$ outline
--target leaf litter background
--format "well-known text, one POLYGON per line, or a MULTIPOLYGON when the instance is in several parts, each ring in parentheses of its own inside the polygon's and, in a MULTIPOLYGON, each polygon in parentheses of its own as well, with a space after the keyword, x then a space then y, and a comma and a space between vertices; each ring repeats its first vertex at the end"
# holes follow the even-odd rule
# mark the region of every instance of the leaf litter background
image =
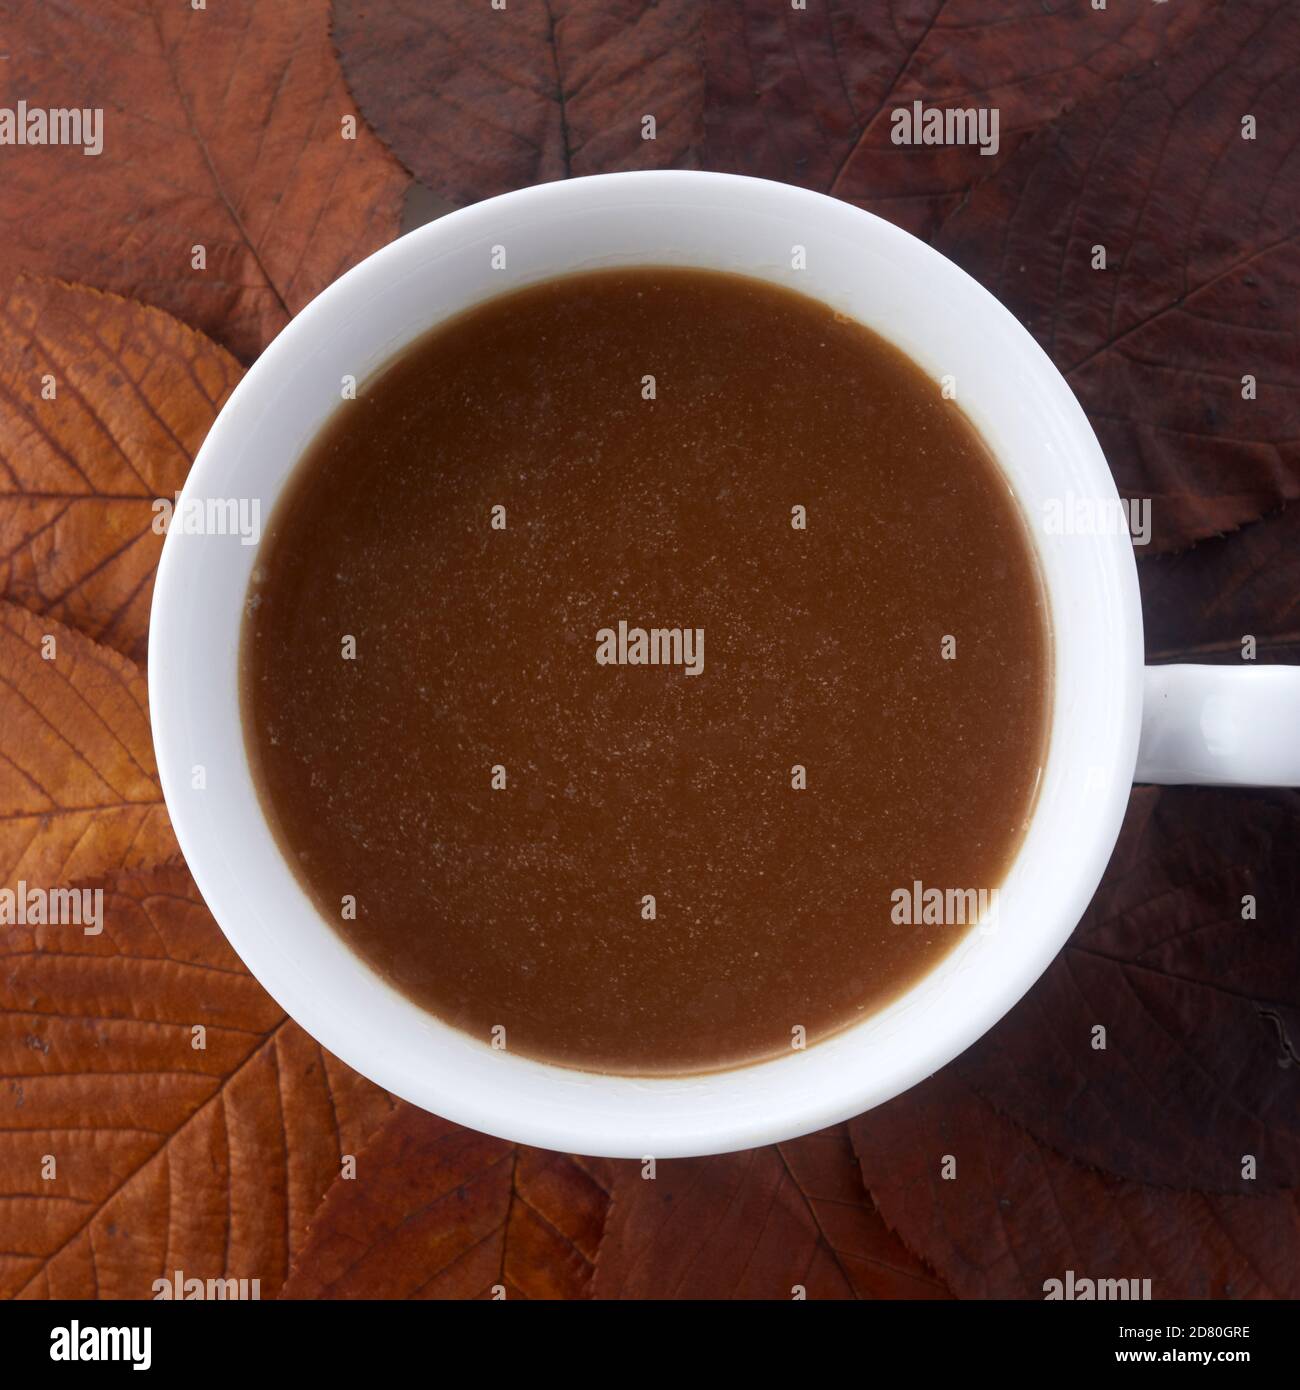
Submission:
POLYGON ((1300 11, 1281 0, 1089 6, 1028 0, 812 0, 802 14, 780 0, 513 0, 505 13, 447 0, 308 0, 296 5, 107 0, 57 6, 14 0, 0 35, 0 104, 103 106, 105 152, 4 147, 0 257, 0 882, 104 886, 104 934, 10 927, 0 939, 0 1288, 7 1297, 146 1296, 161 1276, 260 1278, 264 1297, 759 1297, 1035 1297, 1062 1272, 1152 1279, 1156 1297, 1300 1295, 1300 792, 1138 788, 1107 877, 1070 944, 1019 1008, 964 1056, 904 1097, 832 1130, 750 1153, 661 1163, 652 1183, 637 1164, 533 1151, 475 1134, 397 1102, 328 1055, 281 1013, 241 966, 195 892, 170 829, 152 757, 143 669, 154 565, 153 498, 171 495, 241 372, 295 311, 347 267, 428 215, 535 181, 641 166, 720 169, 792 181, 847 199, 930 240, 995 292, 1036 333, 1086 407, 1124 493, 1153 499, 1154 542, 1140 562, 1150 660, 1236 661, 1250 633, 1264 662, 1300 660, 1300 351, 1300 154, 1293 74, 1300 68, 1300 11), (1001 151, 891 145, 889 111, 910 101, 1000 108, 1001 151), (340 139, 341 117, 360 111, 358 139, 340 139), (45 372, 59 380, 57 402, 39 399, 45 372), (189 268, 194 243, 209 248, 206 272, 189 268))

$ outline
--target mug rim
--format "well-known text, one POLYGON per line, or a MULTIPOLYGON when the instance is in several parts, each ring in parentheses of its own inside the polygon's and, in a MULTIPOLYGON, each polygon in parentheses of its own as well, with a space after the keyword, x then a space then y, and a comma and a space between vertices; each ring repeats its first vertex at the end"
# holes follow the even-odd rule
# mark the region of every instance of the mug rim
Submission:
MULTIPOLYGON (((290 1017, 344 1062, 403 1099, 471 1128, 535 1146, 613 1156, 678 1156, 753 1147, 833 1124, 902 1092, 958 1054, 1009 1011, 1057 954, 1090 899, 1118 836, 1136 762, 1142 674, 1141 616, 1134 560, 1127 536, 1091 547, 1102 580, 1100 596, 1119 626, 1107 716, 1114 740, 1098 754, 1103 781, 1090 801, 1091 827, 1053 914, 1057 926, 1020 955, 994 998, 981 998, 962 1023, 891 1068, 886 1085, 847 1081, 796 1102, 787 1079, 785 1104, 765 1107, 753 1096, 729 1113, 726 1095, 730 1078, 803 1063, 906 1003, 945 964, 943 960, 888 1006, 801 1055, 688 1077, 645 1077, 579 1072, 502 1053, 497 1064, 548 1097, 524 1115, 479 1083, 458 1080, 456 1062, 470 1063, 439 1031, 458 1032, 439 1020, 430 1031, 451 1069, 432 1078, 408 1052, 385 1041, 382 1021, 359 1027, 347 1014, 348 992, 338 986, 319 994, 311 961, 288 961, 242 920, 252 890, 236 891, 240 867, 224 849, 221 836, 186 790, 193 738, 203 723, 181 696, 197 675, 174 658, 194 585, 198 537, 169 529, 155 581, 149 637, 149 695, 159 776, 176 836, 199 891, 239 957, 290 1017), (675 1127, 658 1101, 655 1119, 639 1129, 625 1114, 610 1116, 611 1082, 624 1098, 678 1099, 686 1112, 701 1095, 708 1102, 699 1121, 675 1127)), ((318 337, 339 331, 342 302, 399 286, 412 264, 423 264, 458 231, 520 224, 543 207, 571 203, 573 212, 648 195, 655 205, 691 207, 721 198, 723 216, 745 217, 745 202, 799 205, 814 218, 832 221, 895 250, 910 242, 907 255, 957 286, 988 320, 1019 336, 1030 379, 1059 395, 1063 432, 1088 464, 1100 463, 1099 490, 1118 496, 1091 426, 1055 365, 1003 305, 938 251, 882 219, 831 197, 767 180, 697 171, 637 171, 536 184, 454 211, 394 241, 346 272, 298 314, 249 369, 224 406, 197 455, 180 500, 207 493, 242 430, 281 388, 289 389, 295 366, 318 337)), ((1047 573, 1043 573, 1055 667, 1065 638, 1047 573)), ((406 1008, 417 1008, 344 945, 356 971, 370 977, 406 1008)), ((1018 869, 1041 809, 1038 797, 1011 869, 1018 869)), ((258 800, 259 832, 282 860, 277 838, 258 800)), ((271 511, 301 455, 279 466, 271 511)), ((298 885, 319 929, 343 942, 298 885)), ((238 703, 234 711, 245 775, 251 778, 238 703)), ((1053 685, 1051 725, 1062 717, 1061 689, 1053 685)), ((575 265, 533 277, 547 280, 590 267, 575 265)), ((400 353, 409 335, 380 354, 381 363, 400 353)), ((467 308, 493 297, 483 293, 466 301, 467 308)), ((461 1034, 467 1049, 487 1046, 461 1034)), ((1025 515, 1031 545, 1041 545, 1025 515)), ((625 263, 664 264, 646 256, 625 263)))

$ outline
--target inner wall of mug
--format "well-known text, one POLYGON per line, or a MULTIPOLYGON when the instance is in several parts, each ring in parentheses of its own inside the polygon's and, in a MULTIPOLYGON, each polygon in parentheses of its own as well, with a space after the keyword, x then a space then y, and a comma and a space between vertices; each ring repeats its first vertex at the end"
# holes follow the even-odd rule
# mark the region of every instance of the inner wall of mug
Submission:
MULTIPOLYGON (((494 1051, 420 1009, 373 973, 324 922, 276 847, 250 774, 239 715, 240 625, 257 547, 172 534, 165 545, 151 639, 150 680, 160 767, 178 835, 201 891, 240 955, 284 1008, 344 1061, 403 1097, 479 1130, 539 1145, 624 1156, 688 1154, 761 1143, 835 1122, 897 1093, 942 1065, 999 1018, 1055 955, 1091 896, 1118 831, 1136 754, 1142 631, 1127 536, 1047 536, 1037 519, 1064 496, 1115 497, 1110 475, 1081 410, 1040 349, 986 292, 923 244, 885 223, 821 195, 727 175, 660 173, 602 176, 524 190, 451 214, 371 257, 305 310, 272 345, 236 391, 203 447, 184 495, 257 498, 265 520, 309 443, 339 404, 344 377, 362 381, 437 322, 490 297, 570 271, 639 264, 690 265, 756 276, 821 299, 895 343, 934 378, 953 377, 957 399, 994 454, 1023 510, 1046 588, 1053 649, 1052 733, 1033 820, 1000 892, 997 929, 970 931, 937 967, 886 1009, 802 1053, 728 1072, 680 1078, 636 1078, 582 1073, 494 1051), (197 762, 219 771, 203 793, 190 790, 189 769, 197 762)), ((979 787, 951 787, 978 815, 979 787)))

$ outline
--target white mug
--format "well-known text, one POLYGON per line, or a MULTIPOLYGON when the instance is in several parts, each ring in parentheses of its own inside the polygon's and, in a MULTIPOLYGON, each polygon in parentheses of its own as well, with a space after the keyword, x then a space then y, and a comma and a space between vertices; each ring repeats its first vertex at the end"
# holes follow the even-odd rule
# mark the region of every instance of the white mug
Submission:
MULTIPOLYGON (((241 723, 238 666, 241 624, 257 547, 170 528, 157 577, 149 647, 150 704, 161 781, 177 836, 200 891, 237 953, 285 1011, 339 1058, 392 1093, 468 1127, 531 1145, 596 1155, 670 1157, 738 1150, 785 1139, 840 1121, 896 1096, 958 1055, 1017 1003, 1062 947, 1089 903, 1114 846, 1133 780, 1251 785, 1300 785, 1300 668, 1169 666, 1146 670, 1136 570, 1129 533, 1048 534, 1040 519, 1066 497, 1118 501, 1106 462, 1082 409, 1049 359, 1006 308, 935 250, 885 221, 829 197, 773 182, 703 172, 661 171, 603 175, 525 188, 447 215, 370 256, 319 296, 272 343, 231 396, 200 450, 181 499, 255 498, 268 518, 301 455, 339 405, 342 378, 364 379, 436 323, 498 293, 576 270, 640 264, 686 265, 746 273, 821 299, 895 343, 935 379, 955 377, 959 402, 993 451, 1022 506, 1039 555, 1055 639, 1051 735, 1032 821, 999 893, 996 931, 970 930, 938 965, 891 1005, 831 1038, 763 1064, 677 1079, 582 1073, 499 1051, 428 1014, 377 975, 322 918, 277 847, 252 780, 241 723), (191 786, 196 763, 208 770, 204 790, 191 786)), ((979 786, 951 787, 979 815, 979 786)))

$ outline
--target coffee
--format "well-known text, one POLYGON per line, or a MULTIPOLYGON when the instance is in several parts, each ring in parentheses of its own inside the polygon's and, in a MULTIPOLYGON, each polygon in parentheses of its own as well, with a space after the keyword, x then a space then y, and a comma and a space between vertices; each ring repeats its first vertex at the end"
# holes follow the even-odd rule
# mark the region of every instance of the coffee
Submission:
POLYGON ((1033 550, 1007 482, 957 403, 896 348, 821 303, 760 281, 698 270, 646 268, 573 274, 484 302, 408 347, 343 404, 309 448, 270 521, 250 593, 242 647, 244 725, 259 794, 285 854, 328 922, 403 994, 484 1043, 567 1066, 628 1073, 690 1073, 749 1063, 817 1042, 886 1005, 941 960, 993 901, 1031 813, 1049 722, 1050 635, 1033 550))

